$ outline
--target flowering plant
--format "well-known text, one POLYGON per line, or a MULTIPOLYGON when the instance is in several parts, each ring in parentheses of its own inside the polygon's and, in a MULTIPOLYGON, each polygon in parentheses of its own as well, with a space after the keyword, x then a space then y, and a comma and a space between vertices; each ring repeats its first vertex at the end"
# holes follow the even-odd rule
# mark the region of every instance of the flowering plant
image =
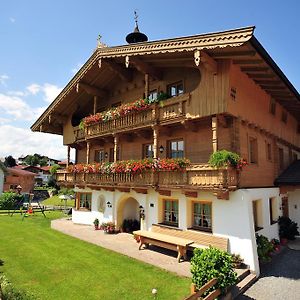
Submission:
POLYGON ((208 163, 213 167, 220 168, 229 166, 233 167, 238 170, 242 170, 243 168, 244 167, 248 165, 248 163, 246 159, 242 158, 236 153, 225 150, 220 150, 215 152, 211 155, 208 163))
POLYGON ((113 162, 111 163, 107 162, 101 163, 83 164, 79 164, 71 165, 66 169, 72 173, 87 173, 112 174, 119 174, 126 173, 135 174, 139 174, 145 171, 182 171, 190 165, 190 161, 184 158, 170 159, 161 159, 156 159, 129 160, 113 162))
POLYGON ((103 112, 97 113, 93 115, 88 116, 81 120, 80 127, 82 129, 87 126, 93 124, 101 122, 106 122, 129 114, 135 112, 146 110, 152 105, 153 101, 151 102, 147 99, 139 99, 139 100, 129 103, 123 104, 117 107, 111 108, 103 112))

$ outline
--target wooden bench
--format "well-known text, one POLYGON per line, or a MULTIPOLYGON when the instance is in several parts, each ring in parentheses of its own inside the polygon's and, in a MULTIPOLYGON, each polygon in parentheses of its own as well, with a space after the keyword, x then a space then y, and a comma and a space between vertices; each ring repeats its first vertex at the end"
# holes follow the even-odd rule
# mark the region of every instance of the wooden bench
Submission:
POLYGON ((183 230, 176 228, 167 227, 163 225, 159 225, 153 224, 152 227, 151 232, 159 233, 181 238, 182 238, 194 241, 189 246, 190 249, 199 248, 207 248, 210 246, 226 251, 228 251, 228 239, 223 237, 216 236, 212 234, 197 231, 188 229, 189 230, 183 230))
POLYGON ((140 241, 139 250, 141 250, 143 245, 147 248, 149 244, 151 244, 178 252, 178 253, 177 259, 179 263, 181 258, 185 259, 186 261, 186 257, 187 247, 194 242, 191 240, 185 238, 172 236, 170 235, 156 232, 139 230, 133 232, 134 236, 139 237, 140 241))

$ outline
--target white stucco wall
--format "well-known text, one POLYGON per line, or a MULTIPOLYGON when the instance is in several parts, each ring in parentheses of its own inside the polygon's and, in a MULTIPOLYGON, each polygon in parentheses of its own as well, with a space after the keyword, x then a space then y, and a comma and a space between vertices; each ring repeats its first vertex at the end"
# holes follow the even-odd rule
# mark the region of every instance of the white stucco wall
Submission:
POLYGON ((90 212, 73 210, 72 218, 74 223, 88 224, 92 224, 95 218, 99 219, 100 223, 109 221, 113 221, 119 226, 121 225, 119 208, 122 207, 121 212, 122 217, 138 216, 137 211, 138 206, 143 206, 145 213, 145 220, 141 221, 141 228, 147 230, 151 230, 151 226, 160 222, 162 214, 161 199, 167 198, 178 199, 179 209, 179 228, 183 229, 187 229, 190 223, 188 206, 192 200, 203 201, 208 201, 212 203, 212 228, 213 234, 229 238, 229 252, 239 254, 244 258, 245 263, 249 265, 252 270, 259 274, 259 268, 256 247, 256 242, 252 206, 252 201, 261 200, 262 206, 262 219, 263 229, 257 232, 266 236, 270 239, 274 238, 278 238, 278 224, 270 224, 269 207, 269 198, 276 197, 276 206, 279 214, 280 203, 279 192, 278 188, 265 188, 263 189, 243 189, 230 193, 230 200, 218 200, 212 193, 206 192, 198 192, 198 197, 194 199, 188 198, 180 190, 172 191, 171 196, 163 196, 153 189, 148 189, 147 194, 138 193, 132 190, 129 192, 123 192, 116 190, 112 192, 103 190, 75 189, 78 192, 92 192, 92 204, 90 212), (102 196, 106 207, 104 213, 99 212, 99 200, 102 196), (129 206, 122 206, 130 198, 134 199, 129 206), (135 211, 132 215, 127 211, 132 207, 135 211), (110 202, 112 207, 108 207, 107 202, 110 202))
POLYGON ((297 223, 300 229, 300 189, 298 189, 296 190, 288 193, 289 212, 289 216, 291 220, 297 223))

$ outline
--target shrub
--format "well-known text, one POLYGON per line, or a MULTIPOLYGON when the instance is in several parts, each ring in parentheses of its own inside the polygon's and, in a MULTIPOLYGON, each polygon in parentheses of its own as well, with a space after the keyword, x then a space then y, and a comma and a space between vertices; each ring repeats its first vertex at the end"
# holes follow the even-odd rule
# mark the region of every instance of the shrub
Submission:
MULTIPOLYGON (((191 265, 192 281, 198 289, 200 288, 209 281, 214 278, 217 278, 216 288, 220 288, 222 293, 225 293, 226 289, 227 288, 235 284, 237 280, 237 274, 234 272, 232 258, 230 254, 217 248, 210 247, 206 249, 195 249, 194 254, 191 260, 191 265)), ((208 292, 209 293, 215 288, 211 288, 208 292)))
POLYGON ((19 195, 13 192, 5 192, 1 194, 0 199, 0 209, 15 209, 17 205, 21 200, 22 195, 19 195))
POLYGON ((290 218, 286 217, 279 217, 278 221, 279 227, 279 234, 280 238, 285 238, 290 240, 294 240, 296 235, 299 235, 297 223, 293 222, 290 218))
POLYGON ((224 167, 231 166, 238 169, 242 169, 243 167, 247 165, 247 160, 243 159, 236 153, 231 152, 226 150, 220 150, 211 154, 210 158, 208 163, 213 167, 220 168, 224 167))
POLYGON ((52 176, 56 174, 57 170, 61 168, 58 164, 55 164, 51 166, 50 171, 50 172, 52 176))
POLYGON ((26 300, 35 299, 35 297, 31 294, 29 294, 23 291, 17 290, 7 279, 4 274, 0 274, 0 299, 5 300, 26 300))
POLYGON ((263 262, 268 262, 271 260, 270 253, 273 251, 274 247, 272 243, 268 240, 268 238, 262 235, 258 235, 258 234, 256 235, 257 251, 259 259, 263 262))

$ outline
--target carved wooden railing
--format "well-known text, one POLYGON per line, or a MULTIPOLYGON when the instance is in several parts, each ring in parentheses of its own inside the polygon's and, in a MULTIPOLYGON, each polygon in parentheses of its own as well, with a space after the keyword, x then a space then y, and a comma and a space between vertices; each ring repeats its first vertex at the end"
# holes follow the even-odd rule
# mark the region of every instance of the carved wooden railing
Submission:
POLYGON ((113 133, 146 127, 156 123, 174 122, 174 121, 185 116, 186 107, 186 101, 190 98, 190 94, 185 94, 179 96, 168 99, 163 101, 162 104, 154 104, 146 110, 138 112, 131 113, 127 115, 112 120, 104 121, 97 123, 89 125, 83 130, 79 129, 79 127, 74 127, 74 131, 75 139, 78 140, 84 139, 85 137, 90 138, 90 137, 104 135, 109 133, 113 133))
POLYGON ((81 140, 85 138, 85 132, 84 130, 79 128, 79 126, 75 126, 77 127, 74 127, 74 131, 75 139, 76 141, 81 140))
POLYGON ((169 171, 147 172, 140 174, 120 173, 122 174, 103 174, 81 173, 69 173, 64 170, 58 170, 56 176, 58 182, 64 183, 100 185, 114 185, 118 186, 119 185, 131 187, 148 186, 155 186, 169 188, 183 187, 188 188, 217 189, 227 189, 234 190, 238 188, 239 173, 234 169, 229 168, 227 169, 216 169, 211 167, 206 164, 199 164, 197 165, 193 165, 185 171, 169 171))

